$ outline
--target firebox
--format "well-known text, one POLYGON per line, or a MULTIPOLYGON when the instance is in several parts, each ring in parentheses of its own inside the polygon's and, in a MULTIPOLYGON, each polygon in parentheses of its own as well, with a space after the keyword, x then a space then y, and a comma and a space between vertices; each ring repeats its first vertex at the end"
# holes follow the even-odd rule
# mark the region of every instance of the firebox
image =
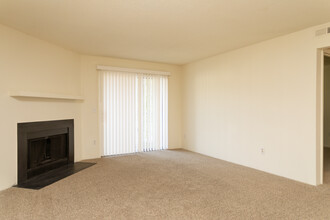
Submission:
POLYGON ((69 120, 46 121, 40 122, 18 123, 18 184, 21 184, 30 179, 39 175, 60 167, 66 165, 74 163, 74 123, 73 118, 69 120))

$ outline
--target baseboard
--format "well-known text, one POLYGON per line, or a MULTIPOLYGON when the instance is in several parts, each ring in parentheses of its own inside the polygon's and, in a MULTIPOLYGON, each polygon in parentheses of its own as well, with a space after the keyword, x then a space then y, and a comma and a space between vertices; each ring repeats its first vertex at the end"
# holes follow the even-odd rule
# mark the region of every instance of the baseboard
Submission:
POLYGON ((180 149, 185 149, 183 147, 171 146, 168 147, 169 150, 180 149))

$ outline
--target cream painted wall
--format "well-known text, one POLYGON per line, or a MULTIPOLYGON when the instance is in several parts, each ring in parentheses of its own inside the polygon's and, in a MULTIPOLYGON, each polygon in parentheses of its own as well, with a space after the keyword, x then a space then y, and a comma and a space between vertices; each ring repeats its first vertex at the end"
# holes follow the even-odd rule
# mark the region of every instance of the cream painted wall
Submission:
POLYGON ((122 59, 106 57, 86 56, 82 56, 81 66, 81 70, 85 100, 82 105, 82 128, 83 158, 94 158, 102 156, 102 148, 99 144, 99 140, 98 97, 99 90, 98 89, 98 74, 96 70, 96 65, 106 65, 120 67, 142 69, 168 71, 172 73, 169 79, 169 148, 180 148, 181 146, 182 129, 181 124, 181 102, 181 67, 174 65, 156 63, 122 59), (94 144, 94 140, 96 140, 96 144, 94 144))
POLYGON ((183 83, 183 134, 184 138, 183 142, 186 149, 289 178, 311 184, 317 184, 317 134, 317 77, 317 48, 330 46, 330 35, 315 37, 315 30, 327 25, 318 26, 226 53, 195 62, 184 66, 183 83), (261 148, 266 149, 262 155, 261 148))
POLYGON ((81 160, 81 119, 80 115, 81 109, 79 102, 44 99, 18 99, 9 97, 8 92, 12 90, 17 90, 77 95, 81 94, 80 65, 80 55, 63 49, 4 26, 0 25, 0 113, 1 117, 0 130, 1 137, 0 148, 0 190, 4 189, 16 184, 17 172, 17 123, 22 122, 65 119, 73 118, 75 121, 75 160, 81 160))

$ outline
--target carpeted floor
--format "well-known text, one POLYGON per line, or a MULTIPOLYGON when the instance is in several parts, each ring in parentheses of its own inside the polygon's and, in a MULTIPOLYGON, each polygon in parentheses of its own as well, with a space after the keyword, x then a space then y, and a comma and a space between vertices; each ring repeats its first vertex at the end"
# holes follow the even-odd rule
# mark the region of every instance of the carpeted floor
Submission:
POLYGON ((97 159, 91 161, 97 164, 40 190, 32 190, 17 188, 13 188, 0 192, 0 219, 121 219, 330 219, 330 185, 325 184, 318 187, 311 186, 241 166, 182 150, 169 150, 165 151, 142 153, 132 155, 97 159))

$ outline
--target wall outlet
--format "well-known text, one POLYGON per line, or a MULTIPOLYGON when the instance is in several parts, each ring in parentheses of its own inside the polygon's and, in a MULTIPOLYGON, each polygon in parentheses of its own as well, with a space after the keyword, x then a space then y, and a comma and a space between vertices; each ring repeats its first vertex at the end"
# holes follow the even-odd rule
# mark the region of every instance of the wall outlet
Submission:
POLYGON ((96 142, 95 138, 92 142, 92 143, 95 147, 96 144, 96 142))
POLYGON ((266 148, 262 147, 260 149, 261 154, 265 154, 265 149, 266 148))

